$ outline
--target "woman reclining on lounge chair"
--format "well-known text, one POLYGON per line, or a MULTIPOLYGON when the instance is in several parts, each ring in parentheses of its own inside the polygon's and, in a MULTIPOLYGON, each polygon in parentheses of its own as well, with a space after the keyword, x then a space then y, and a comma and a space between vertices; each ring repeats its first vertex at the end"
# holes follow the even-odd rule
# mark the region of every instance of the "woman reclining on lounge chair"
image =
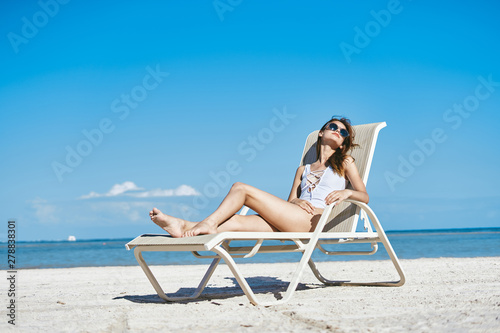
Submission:
POLYGON ((325 207, 334 202, 338 203, 348 198, 368 203, 369 199, 364 183, 360 177, 353 158, 347 154, 354 146, 354 133, 349 120, 345 118, 333 118, 322 126, 318 135, 317 148, 317 154, 318 158, 314 163, 298 167, 288 201, 282 199, 244 183, 235 183, 216 211, 200 222, 193 222, 163 214, 159 209, 155 208, 149 213, 152 221, 174 237, 185 237, 229 231, 245 231, 268 232, 278 231, 287 232, 308 232, 313 231, 325 207), (244 205, 255 211, 259 215, 235 215, 244 205), (348 181, 353 189, 345 189, 348 181))

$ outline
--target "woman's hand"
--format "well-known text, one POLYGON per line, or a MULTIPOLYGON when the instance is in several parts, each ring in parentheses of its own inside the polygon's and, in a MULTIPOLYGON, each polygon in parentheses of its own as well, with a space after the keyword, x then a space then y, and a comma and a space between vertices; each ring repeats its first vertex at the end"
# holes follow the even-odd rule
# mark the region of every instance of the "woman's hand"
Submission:
POLYGON ((336 202, 336 204, 337 204, 348 198, 352 195, 352 190, 347 189, 343 189, 345 190, 334 191, 327 195, 325 199, 325 203, 328 205, 333 203, 336 202))
POLYGON ((300 207, 308 213, 312 215, 314 215, 315 207, 308 201, 296 198, 290 201, 290 202, 299 206, 300 207))

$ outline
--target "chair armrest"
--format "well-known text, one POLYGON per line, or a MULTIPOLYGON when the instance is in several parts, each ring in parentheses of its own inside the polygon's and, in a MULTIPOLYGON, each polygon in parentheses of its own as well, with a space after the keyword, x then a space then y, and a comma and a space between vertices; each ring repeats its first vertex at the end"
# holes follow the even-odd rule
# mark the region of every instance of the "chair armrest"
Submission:
POLYGON ((239 215, 246 215, 248 213, 249 209, 249 207, 245 206, 244 205, 238 214, 239 215))
POLYGON ((346 199, 345 202, 348 202, 354 204, 362 209, 366 214, 370 220, 374 227, 376 232, 382 233, 385 238, 385 233, 381 225, 379 220, 373 211, 368 205, 368 204, 355 200, 350 199, 346 199))
POLYGON ((318 237, 323 230, 328 220, 330 213, 331 215, 332 210, 336 204, 337 203, 333 203, 331 204, 326 206, 317 224, 315 229, 314 229, 312 238, 314 238, 318 233, 318 237))

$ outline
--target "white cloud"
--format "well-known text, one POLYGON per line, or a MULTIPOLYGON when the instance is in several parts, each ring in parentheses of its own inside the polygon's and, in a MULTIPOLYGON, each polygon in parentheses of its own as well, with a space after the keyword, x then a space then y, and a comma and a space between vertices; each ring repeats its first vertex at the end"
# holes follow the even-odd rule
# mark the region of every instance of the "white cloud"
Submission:
POLYGON ((198 192, 193 188, 187 185, 180 185, 176 190, 176 195, 179 196, 197 196, 201 194, 198 192))
POLYGON ((56 217, 57 207, 54 205, 48 204, 47 200, 42 199, 38 197, 32 201, 32 206, 35 210, 35 215, 39 220, 42 224, 49 223, 56 223, 60 220, 56 217))
POLYGON ((153 189, 153 190, 138 192, 144 189, 137 186, 134 182, 127 181, 121 184, 117 184, 113 185, 111 189, 107 193, 101 194, 97 193, 93 191, 86 195, 82 195, 79 199, 88 199, 102 197, 112 197, 124 195, 139 198, 162 197, 196 196, 201 194, 192 187, 187 185, 182 185, 175 189, 153 189))
POLYGON ((128 191, 142 190, 142 188, 137 187, 136 184, 130 181, 127 181, 122 184, 115 184, 106 195, 107 196, 116 196, 124 193, 128 191))
POLYGON ((195 190, 195 189, 187 185, 182 185, 175 189, 158 189, 130 194, 130 196, 141 198, 154 197, 171 197, 176 196, 174 197, 185 196, 196 196, 201 194, 195 190))
POLYGON ((111 189, 106 193, 102 194, 97 193, 93 191, 86 195, 82 195, 79 199, 87 199, 101 197, 111 197, 120 195, 125 193, 125 192, 142 190, 142 188, 140 188, 133 182, 129 181, 125 181, 125 182, 121 184, 117 184, 113 185, 111 189))
POLYGON ((92 191, 93 192, 91 192, 87 195, 83 195, 79 198, 82 199, 86 199, 98 197, 103 196, 103 195, 97 193, 92 191))

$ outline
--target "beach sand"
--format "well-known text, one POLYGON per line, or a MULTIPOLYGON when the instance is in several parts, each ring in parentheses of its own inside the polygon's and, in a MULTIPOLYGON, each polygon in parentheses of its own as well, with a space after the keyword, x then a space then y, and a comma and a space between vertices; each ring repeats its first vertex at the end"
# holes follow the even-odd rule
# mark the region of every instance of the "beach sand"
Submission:
MULTIPOLYGON (((307 268, 295 295, 288 304, 270 307, 252 306, 242 292, 226 265, 218 267, 202 297, 195 301, 172 303, 165 303, 157 295, 139 266, 123 267, 104 267, 18 270, 16 328, 8 324, 4 305, 0 331, 35 332, 202 332, 301 332, 305 331, 372 332, 500 332, 500 257, 487 258, 450 258, 401 260, 407 275, 407 283, 401 287, 354 287, 322 286, 307 268)), ((261 299, 274 300, 278 290, 284 288, 295 267, 294 263, 246 264, 240 266, 261 299)), ((319 262, 325 276, 333 278, 379 280, 396 279, 397 275, 389 261, 319 262)), ((195 287, 206 269, 204 265, 188 266, 152 266, 153 270, 166 292, 189 292, 195 287)), ((7 293, 2 291, 2 304, 8 305, 7 293)), ((9 289, 3 278, 3 290, 9 289)))

